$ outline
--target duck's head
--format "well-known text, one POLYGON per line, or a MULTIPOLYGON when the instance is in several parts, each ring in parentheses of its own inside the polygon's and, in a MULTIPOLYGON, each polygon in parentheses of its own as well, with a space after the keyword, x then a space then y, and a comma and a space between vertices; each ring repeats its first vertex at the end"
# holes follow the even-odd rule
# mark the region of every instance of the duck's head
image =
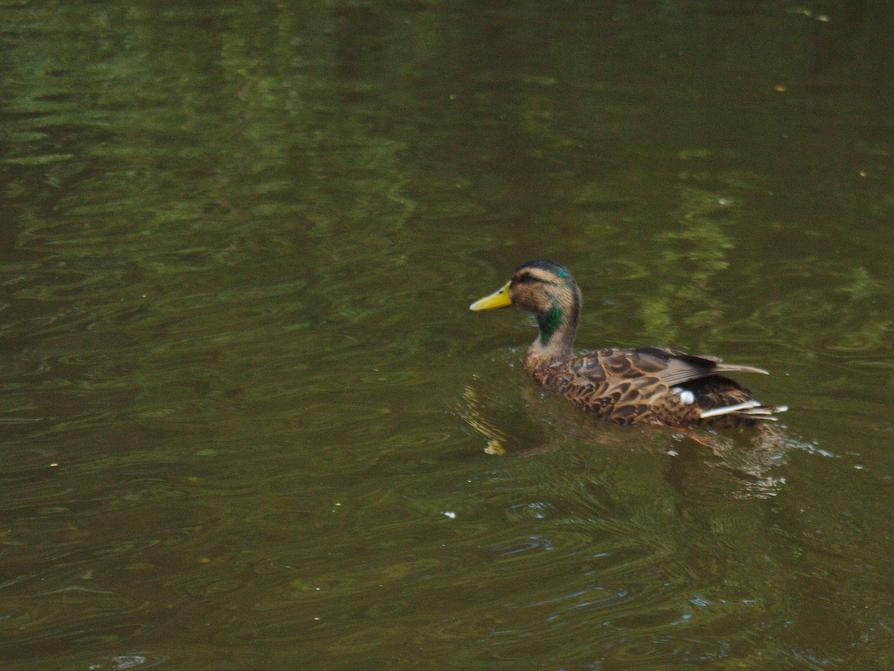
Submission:
POLYGON ((533 314, 537 318, 540 334, 533 346, 547 356, 561 356, 570 354, 575 332, 578 324, 581 306, 581 293, 571 273, 559 263, 543 260, 525 262, 517 268, 509 282, 495 292, 469 305, 471 311, 481 311, 497 309, 514 305, 533 314))

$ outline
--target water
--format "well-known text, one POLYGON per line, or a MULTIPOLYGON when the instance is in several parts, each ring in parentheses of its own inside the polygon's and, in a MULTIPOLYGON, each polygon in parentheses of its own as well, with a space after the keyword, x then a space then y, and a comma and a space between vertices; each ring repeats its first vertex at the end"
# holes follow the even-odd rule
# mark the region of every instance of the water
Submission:
POLYGON ((882 669, 894 667, 894 620, 891 616, 894 369, 892 346, 894 219, 894 88, 888 44, 894 21, 889 3, 616 2, 612 3, 334 2, 318 3, 88 3, 0 3, 0 284, 0 436, 0 655, 5 669, 485 668, 602 669, 882 669), (666 344, 766 367, 775 375, 747 381, 768 402, 790 404, 780 443, 762 449, 734 432, 708 447, 671 431, 602 426, 535 390, 520 366, 532 329, 519 313, 471 314, 466 305, 506 280, 516 263, 551 257, 572 268, 585 294, 580 346, 666 344))

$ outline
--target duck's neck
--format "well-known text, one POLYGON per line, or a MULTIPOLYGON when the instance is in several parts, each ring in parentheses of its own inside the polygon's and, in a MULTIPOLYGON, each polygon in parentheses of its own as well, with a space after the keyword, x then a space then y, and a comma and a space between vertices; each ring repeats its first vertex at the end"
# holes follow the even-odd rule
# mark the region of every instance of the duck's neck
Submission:
POLYGON ((554 299, 549 310, 536 315, 539 328, 539 335, 529 348, 528 361, 534 360, 541 363, 557 359, 569 358, 572 354, 572 350, 579 319, 581 304, 580 292, 575 285, 569 295, 554 299))

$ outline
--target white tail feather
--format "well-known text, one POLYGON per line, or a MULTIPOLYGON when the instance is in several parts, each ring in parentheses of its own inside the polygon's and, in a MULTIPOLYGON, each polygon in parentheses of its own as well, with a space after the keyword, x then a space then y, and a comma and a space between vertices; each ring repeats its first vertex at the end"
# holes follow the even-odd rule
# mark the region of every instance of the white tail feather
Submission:
POLYGON ((713 409, 700 412, 700 418, 704 419, 736 412, 758 407, 762 404, 757 401, 753 400, 737 404, 713 409))
POLYGON ((764 369, 752 366, 718 363, 714 371, 717 372, 734 372, 753 373, 769 375, 769 371, 764 369))
POLYGON ((748 416, 756 420, 778 421, 774 414, 788 411, 788 406, 763 406, 759 401, 753 400, 737 404, 708 410, 701 412, 700 418, 705 419, 718 416, 735 413, 748 416))

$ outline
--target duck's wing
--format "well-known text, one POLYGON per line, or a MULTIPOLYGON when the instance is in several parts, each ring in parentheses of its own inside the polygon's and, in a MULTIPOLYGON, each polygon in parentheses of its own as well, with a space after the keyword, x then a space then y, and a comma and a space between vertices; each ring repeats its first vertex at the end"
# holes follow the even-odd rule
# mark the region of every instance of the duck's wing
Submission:
MULTIPOLYGON (((587 353, 572 360, 566 367, 567 374, 555 381, 560 391, 578 405, 590 412, 617 423, 625 424, 651 422, 661 424, 664 420, 655 414, 655 408, 663 403, 667 404, 669 398, 679 405, 679 401, 670 390, 670 385, 658 376, 668 367, 658 358, 642 354, 633 349, 603 349, 587 353)), ((686 410, 692 414, 693 407, 686 410)))
POLYGON ((687 424, 701 419, 734 412, 757 416, 765 406, 753 400, 748 390, 720 374, 728 372, 767 373, 759 368, 724 363, 716 357, 691 355, 683 351, 666 348, 647 347, 643 348, 612 348, 593 351, 575 358, 568 367, 571 377, 565 381, 563 392, 577 403, 614 421, 622 423, 652 421, 668 424, 687 424))
POLYGON ((669 348, 646 347, 626 349, 616 348, 593 351, 579 358, 577 368, 578 372, 589 377, 602 380, 610 378, 627 379, 642 377, 654 378, 669 387, 720 373, 736 372, 769 374, 765 370, 751 366, 722 363, 720 358, 704 355, 692 355, 682 351, 669 348))

